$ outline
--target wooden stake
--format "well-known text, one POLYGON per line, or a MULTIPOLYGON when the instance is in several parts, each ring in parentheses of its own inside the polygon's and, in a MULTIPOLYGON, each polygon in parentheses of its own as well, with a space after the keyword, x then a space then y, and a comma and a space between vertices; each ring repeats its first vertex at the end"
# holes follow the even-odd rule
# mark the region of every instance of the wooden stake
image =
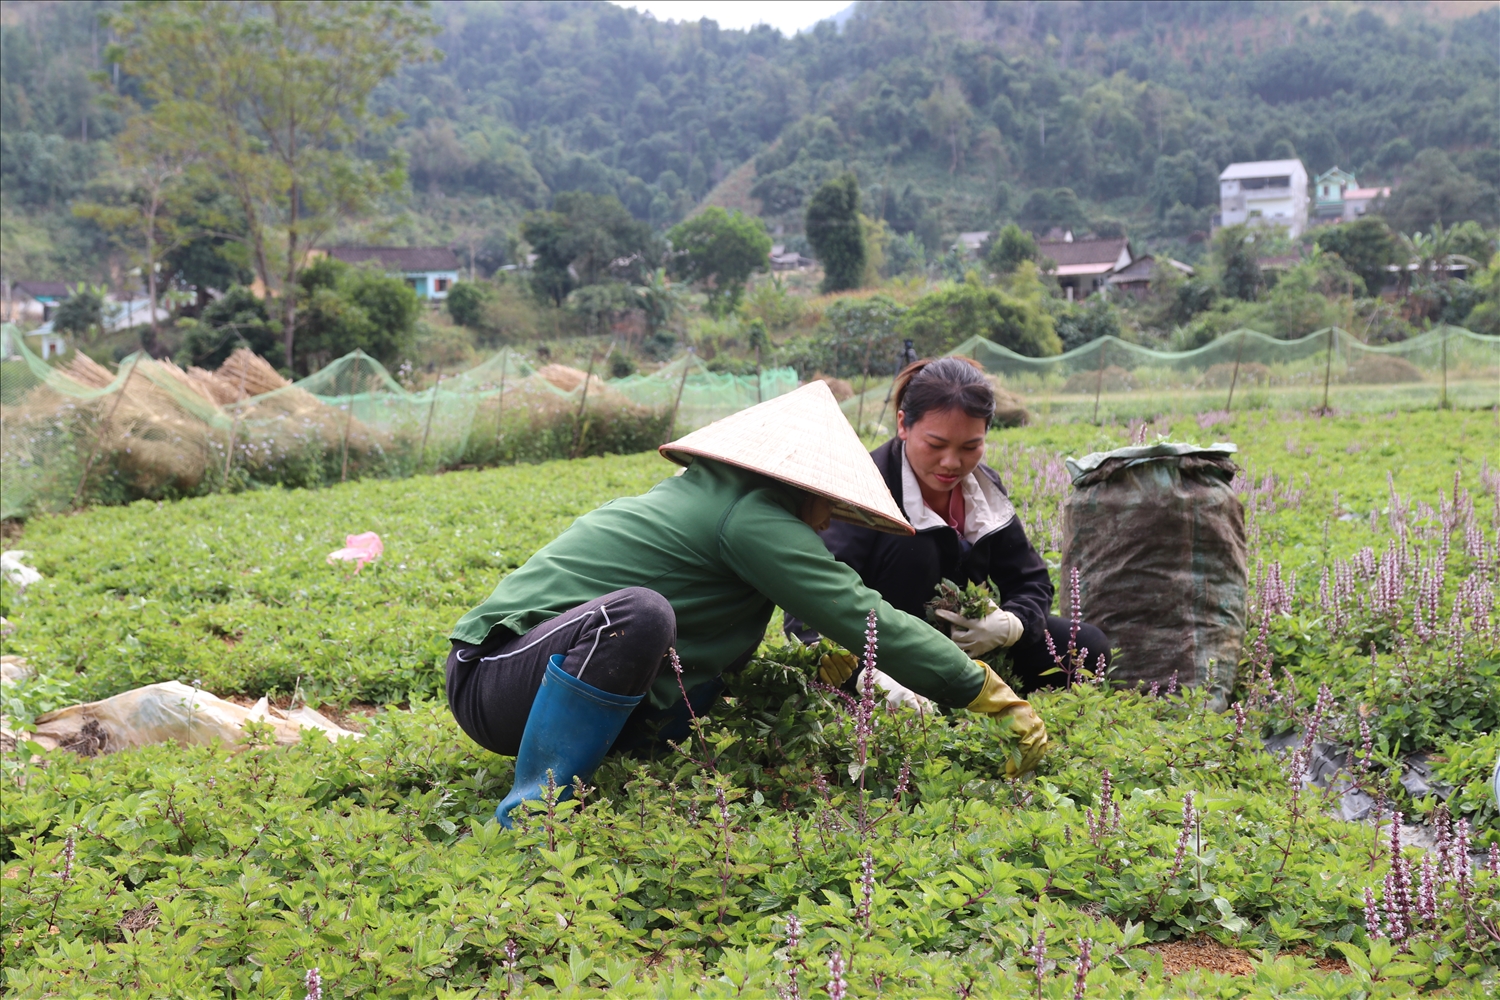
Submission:
POLYGON ((870 344, 867 342, 862 364, 862 379, 855 426, 857 436, 862 433, 861 428, 865 393, 868 389, 870 344))
POLYGON ((687 354, 684 358, 684 365, 666 435, 663 444, 671 441, 675 431, 675 425, 690 365, 694 351, 693 347, 689 347, 687 354))
POLYGON ((1328 341, 1326 351, 1325 374, 1321 412, 1324 416, 1330 412, 1328 402, 1331 371, 1331 357, 1336 328, 1329 326, 1328 341))
POLYGON ((232 419, 229 440, 221 486, 221 492, 227 488, 229 480, 229 475, 232 467, 233 451, 236 439, 237 426, 239 418, 237 413, 232 419))
POLYGON ((419 459, 419 470, 425 466, 425 454, 436 404, 443 374, 439 373, 437 381, 432 390, 432 399, 427 417, 419 459))
MULTIPOLYGON (((576 419, 575 440, 569 458, 577 458, 581 447, 584 430, 584 417, 590 384, 598 357, 597 353, 591 353, 590 362, 583 385, 579 409, 576 419)), ((612 339, 605 355, 606 360, 611 356, 615 343, 612 339)))
POLYGON ((1226 412, 1230 411, 1232 407, 1232 401, 1237 380, 1237 376, 1242 357, 1245 338, 1245 332, 1241 331, 1239 337, 1239 343, 1226 405, 1226 412))
POLYGON ((352 395, 348 402, 348 414, 343 436, 343 451, 341 473, 341 484, 347 481, 348 454, 349 448, 349 438, 352 425, 353 401, 352 395))
POLYGON ((93 448, 86 463, 76 492, 73 506, 77 507, 81 502, 90 472, 97 455, 104 436, 140 362, 140 357, 138 353, 136 359, 133 363, 104 421, 99 428, 93 448))
MULTIPOLYGON (((233 453, 236 438, 237 426, 240 416, 237 410, 232 419, 229 440, 229 445, 226 455, 224 470, 221 486, 221 492, 227 488, 232 467, 233 453)), ((240 392, 245 399, 237 400, 236 404, 244 402, 248 397, 245 392, 245 370, 242 366, 240 373, 240 392)))

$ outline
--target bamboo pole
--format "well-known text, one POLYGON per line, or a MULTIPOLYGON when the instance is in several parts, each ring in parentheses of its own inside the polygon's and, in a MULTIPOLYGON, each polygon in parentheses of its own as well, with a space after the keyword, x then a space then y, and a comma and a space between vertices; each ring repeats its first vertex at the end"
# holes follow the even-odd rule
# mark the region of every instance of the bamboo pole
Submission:
POLYGON ((663 443, 671 442, 674 434, 676 422, 686 380, 694 351, 690 346, 684 358, 684 365, 670 418, 666 435, 663 443))
MULTIPOLYGON (((578 458, 578 452, 581 446, 584 429, 584 418, 590 385, 598 358, 597 353, 591 353, 590 362, 583 385, 578 413, 576 417, 575 439, 570 454, 570 458, 578 458)), ((605 354, 605 359, 612 355, 616 341, 612 340, 605 354)))
POLYGON ((1237 382, 1237 378, 1238 372, 1241 362, 1246 334, 1242 329, 1239 334, 1239 343, 1238 347, 1226 404, 1226 413, 1232 409, 1232 403, 1234 392, 1237 382))
MULTIPOLYGON (((221 492, 227 488, 232 467, 232 463, 236 438, 237 426, 240 416, 238 409, 232 418, 229 439, 229 445, 226 454, 224 469, 221 485, 221 492)), ((248 397, 245 392, 245 369, 240 370, 239 387, 242 396, 248 397)), ((243 399, 236 402, 236 405, 245 401, 243 399)))
POLYGON ((138 353, 117 395, 96 436, 93 448, 85 465, 75 496, 73 506, 78 507, 81 502, 89 475, 105 434, 139 365, 140 358, 138 353))
POLYGON ((869 358, 871 345, 867 342, 862 363, 862 378, 855 425, 856 434, 861 435, 862 418, 864 403, 864 396, 868 389, 869 369, 869 358))
POLYGON ((341 475, 341 484, 347 481, 348 456, 349 452, 349 439, 352 423, 354 401, 351 395, 348 401, 348 414, 346 418, 346 424, 343 435, 341 475))
POLYGON ((419 470, 425 466, 425 455, 432 422, 443 374, 439 373, 437 381, 432 390, 432 397, 425 425, 418 465, 419 470))
POLYGON ((1321 414, 1326 415, 1330 412, 1328 403, 1331 372, 1331 359, 1336 327, 1329 326, 1328 339, 1326 350, 1325 375, 1323 390, 1323 399, 1321 409, 1321 414))
POLYGON ((908 362, 908 358, 914 355, 911 339, 906 339, 903 347, 897 358, 895 370, 879 415, 876 422, 878 426, 883 420, 884 413, 890 404, 894 390, 895 381, 908 362))

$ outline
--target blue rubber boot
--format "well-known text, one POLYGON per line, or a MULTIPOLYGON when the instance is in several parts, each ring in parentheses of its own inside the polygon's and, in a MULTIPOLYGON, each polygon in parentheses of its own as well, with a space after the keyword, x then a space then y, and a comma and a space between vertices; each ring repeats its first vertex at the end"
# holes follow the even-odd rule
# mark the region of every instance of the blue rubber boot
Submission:
POLYGON ((630 696, 608 692, 587 684, 561 670, 564 654, 552 654, 529 715, 516 758, 513 788, 496 808, 496 819, 506 828, 513 827, 508 813, 524 800, 541 801, 547 784, 549 769, 561 791, 560 800, 569 796, 573 777, 587 781, 644 695, 630 696))

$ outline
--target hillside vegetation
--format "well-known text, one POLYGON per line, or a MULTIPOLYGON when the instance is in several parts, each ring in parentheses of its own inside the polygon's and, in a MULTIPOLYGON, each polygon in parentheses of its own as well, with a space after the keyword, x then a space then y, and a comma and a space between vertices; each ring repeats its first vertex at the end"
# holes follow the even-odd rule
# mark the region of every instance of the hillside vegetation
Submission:
MULTIPOLYGON (((1086 2, 1067 4, 859 4, 840 32, 830 21, 791 39, 767 28, 726 32, 712 22, 666 23, 608 4, 444 3, 433 6, 442 61, 410 66, 376 93, 378 107, 404 116, 396 128, 359 145, 372 160, 397 150, 406 158, 408 185, 348 224, 342 236, 396 242, 451 242, 469 249, 484 269, 516 261, 519 218, 569 189, 616 195, 635 216, 661 229, 683 218, 743 164, 753 165, 754 183, 733 193, 740 206, 757 209, 795 241, 805 203, 819 183, 852 168, 865 191, 865 210, 938 253, 954 233, 1012 219, 1033 227, 1116 228, 1179 246, 1208 228, 1218 170, 1233 160, 1299 155, 1314 173, 1338 164, 1368 183, 1401 183, 1391 220, 1400 229, 1471 219, 1495 225, 1500 168, 1493 100, 1500 69, 1493 45, 1500 23, 1496 8, 1450 21, 1438 5, 1086 2)), ((96 19, 114 3, 5 4, 3 79, 5 250, 8 277, 118 277, 119 256, 96 224, 69 215, 68 203, 105 181, 122 115, 90 73, 131 92, 103 60, 109 38, 96 19)))

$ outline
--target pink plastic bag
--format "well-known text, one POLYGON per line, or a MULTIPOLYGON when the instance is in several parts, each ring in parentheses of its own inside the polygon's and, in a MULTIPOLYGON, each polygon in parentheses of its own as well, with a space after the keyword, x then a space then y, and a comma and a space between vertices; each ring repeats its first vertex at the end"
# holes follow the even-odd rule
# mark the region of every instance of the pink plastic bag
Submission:
POLYGON ((367 532, 362 534, 346 536, 346 547, 330 553, 326 558, 329 564, 339 561, 354 561, 356 565, 356 573, 360 571, 365 563, 378 559, 383 553, 383 542, 376 532, 367 532))

